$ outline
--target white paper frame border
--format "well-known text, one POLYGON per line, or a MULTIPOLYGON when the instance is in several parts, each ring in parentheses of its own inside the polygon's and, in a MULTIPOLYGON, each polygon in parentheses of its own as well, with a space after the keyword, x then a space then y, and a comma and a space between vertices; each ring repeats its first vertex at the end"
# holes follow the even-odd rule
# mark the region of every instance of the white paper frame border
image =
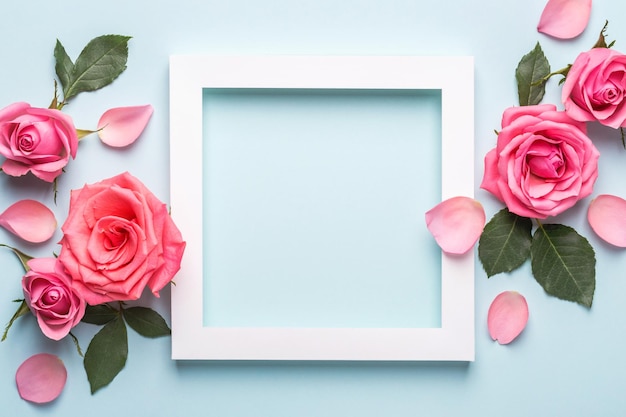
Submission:
POLYGON ((203 88, 376 89, 442 90, 442 200, 458 195, 473 196, 474 182, 474 66, 472 57, 358 56, 192 56, 170 56, 170 121, 171 199, 172 216, 188 243, 181 268, 172 287, 172 358, 210 360, 333 360, 398 361, 437 360, 474 361, 474 251, 463 256, 449 257, 442 254, 441 315, 441 328, 223 328, 203 326, 203 208, 202 203, 203 159, 203 88))

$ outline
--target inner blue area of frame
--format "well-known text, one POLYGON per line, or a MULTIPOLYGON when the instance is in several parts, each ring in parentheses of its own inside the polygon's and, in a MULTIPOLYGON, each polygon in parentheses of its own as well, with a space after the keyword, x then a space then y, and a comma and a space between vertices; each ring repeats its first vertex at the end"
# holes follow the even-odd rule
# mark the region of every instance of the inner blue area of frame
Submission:
POLYGON ((424 328, 441 327, 441 252, 426 228, 423 213, 441 201, 441 90, 207 89, 203 90, 203 225, 204 261, 203 325, 215 327, 243 327, 424 328))

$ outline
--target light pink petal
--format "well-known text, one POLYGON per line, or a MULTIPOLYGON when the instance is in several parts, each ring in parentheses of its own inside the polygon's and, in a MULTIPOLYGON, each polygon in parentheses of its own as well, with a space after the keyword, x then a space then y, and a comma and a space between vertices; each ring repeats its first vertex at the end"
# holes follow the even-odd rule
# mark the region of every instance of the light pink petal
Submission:
POLYGON ((616 196, 610 195, 598 195, 590 204, 588 209, 587 218, 590 225, 596 234, 605 241, 613 245, 620 247, 626 247, 626 200, 616 196))
POLYGON ((149 105, 140 106, 120 107, 107 110, 101 117, 97 126, 99 138, 106 144, 113 147, 122 147, 130 145, 141 135, 153 113, 153 107, 149 105))
POLYGON ((52 211, 38 201, 25 199, 18 201, 6 209, 0 216, 0 225, 12 233, 23 239, 32 243, 41 243, 51 238, 56 230, 57 222, 52 211))
POLYGON ((426 223, 428 229, 435 239, 438 244, 445 253, 458 255, 463 254, 470 250, 474 245, 480 236, 484 227, 486 218, 484 210, 481 204, 477 201, 468 197, 459 196, 451 198, 440 203, 425 214, 426 223))
POLYGON ((493 340, 497 340, 501 344, 507 344, 513 341, 523 330, 527 323, 529 314, 528 307, 525 297, 515 291, 506 291, 501 293, 495 298, 490 307, 488 313, 488 330, 493 340))
POLYGON ((587 26, 591 12, 592 0, 548 0, 540 19, 537 29, 540 32, 553 37, 563 39, 571 39, 581 34, 587 26))
POLYGON ((45 353, 41 353, 32 356, 22 363, 16 373, 16 381, 18 392, 21 398, 28 401, 36 403, 45 403, 50 402, 57 398, 61 393, 65 385, 67 377, 67 372, 63 363, 60 358, 54 355, 45 353))

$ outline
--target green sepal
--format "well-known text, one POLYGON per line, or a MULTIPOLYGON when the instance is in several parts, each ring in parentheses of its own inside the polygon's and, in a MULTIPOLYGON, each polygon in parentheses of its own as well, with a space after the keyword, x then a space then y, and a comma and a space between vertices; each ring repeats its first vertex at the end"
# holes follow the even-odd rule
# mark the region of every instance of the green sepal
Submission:
POLYGON ((106 304, 103 304, 94 306, 88 305, 86 307, 85 313, 81 321, 86 323, 99 325, 103 325, 108 323, 118 317, 119 317, 120 313, 115 309, 106 304))
POLYGON ((611 48, 615 43, 615 41, 610 42, 610 44, 607 44, 606 39, 606 33, 608 26, 608 20, 606 20, 604 25, 601 31, 600 32, 598 39, 592 48, 611 48))
POLYGON ((90 386, 92 394, 109 384, 119 373, 125 366, 128 354, 128 345, 126 325, 121 317, 117 317, 105 325, 92 339, 88 347, 84 357, 84 366, 90 386))
POLYGON ((538 41, 535 48, 521 59, 515 71, 515 76, 517 81, 519 102, 520 106, 534 105, 539 104, 542 100, 545 93, 545 85, 550 73, 550 66, 548 61, 538 41))
POLYGON ((89 135, 93 133, 95 133, 98 131, 80 129, 76 129, 78 140, 80 140, 89 135))
POLYGON ((128 325, 139 334, 145 337, 153 338, 171 335, 171 331, 162 316, 152 309, 144 307, 131 307, 123 311, 124 317, 128 325))
POLYGON ((6 340, 9 331, 14 322, 21 317, 31 312, 25 300, 13 300, 16 302, 21 302, 18 308, 6 326, 0 341, 6 340))
POLYGON ((587 240, 570 227, 558 224, 545 224, 538 227, 533 236, 531 247, 531 264, 533 276, 547 293, 560 299, 576 302, 587 307, 591 307, 595 289, 595 268, 596 262, 594 250, 587 240))
POLYGON ((502 272, 510 272, 521 266, 530 256, 530 249, 532 238, 531 230, 532 228, 532 221, 528 218, 519 216, 504 208, 493 216, 491 220, 486 224, 479 241, 478 251, 478 255, 482 265, 488 277, 495 275, 502 272))
POLYGON ((67 54, 59 53, 62 64, 59 64, 57 54, 57 66, 62 66, 60 73, 56 71, 63 86, 64 97, 63 103, 80 93, 98 90, 110 84, 125 70, 128 57, 128 42, 132 37, 117 35, 105 35, 92 39, 81 52, 73 65, 70 74, 66 70, 70 62, 66 58, 67 54))
POLYGON ((25 272, 28 272, 30 269, 27 264, 27 262, 33 258, 32 256, 28 255, 14 247, 4 244, 0 244, 0 247, 5 247, 13 251, 16 256, 17 256, 23 267, 25 272))

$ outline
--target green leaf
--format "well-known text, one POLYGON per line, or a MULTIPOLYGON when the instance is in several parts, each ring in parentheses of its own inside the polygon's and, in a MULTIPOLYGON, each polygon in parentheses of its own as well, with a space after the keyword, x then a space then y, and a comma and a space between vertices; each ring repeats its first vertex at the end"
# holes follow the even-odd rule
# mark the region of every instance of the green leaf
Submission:
POLYGON ((92 394, 109 384, 125 366, 128 354, 128 347, 127 332, 125 324, 120 316, 107 324, 94 336, 89 345, 84 358, 84 366, 90 385, 92 394))
POLYGON ((531 249, 531 264, 534 277, 547 293, 561 299, 575 302, 591 308, 595 287, 595 266, 596 262, 594 251, 589 242, 572 228, 567 226, 556 224, 541 225, 534 234, 531 249))
POLYGON ((14 300, 21 303, 18 308, 6 326, 0 341, 6 340, 9 331, 14 322, 20 317, 31 312, 25 300, 14 300))
POLYGON ((105 35, 92 39, 81 52, 76 61, 64 87, 64 102, 76 95, 82 92, 94 91, 108 85, 116 79, 126 68, 126 64, 128 56, 128 41, 131 37, 116 35, 105 35))
POLYGON ((521 59, 515 72, 518 88, 519 102, 521 106, 530 105, 535 105, 540 103, 545 93, 545 85, 550 73, 550 65, 543 52, 538 41, 535 48, 521 59))
POLYGON ((163 318, 155 311, 149 308, 143 307, 132 307, 124 310, 124 316, 129 326, 142 336, 153 338, 170 335, 171 331, 163 318))
POLYGON ((532 238, 531 232, 532 222, 530 219, 511 213, 505 208, 499 212, 487 223, 479 240, 478 253, 479 258, 485 271, 489 277, 502 272, 510 272, 519 267, 530 257, 530 249, 532 238))
POLYGON ((24 253, 16 248, 13 247, 5 244, 0 244, 0 247, 5 247, 13 251, 20 261, 26 273, 27 272, 31 269, 26 265, 29 260, 33 259, 33 257, 24 253))
POLYGON ((108 323, 118 317, 119 317, 119 311, 118 311, 106 304, 102 304, 94 306, 87 305, 85 313, 81 321, 87 323, 99 325, 103 325, 108 323))
POLYGON ((67 54, 65 49, 59 40, 57 40, 54 51, 54 55, 56 62, 55 66, 55 70, 64 92, 69 85, 74 70, 74 64, 71 59, 67 54))

